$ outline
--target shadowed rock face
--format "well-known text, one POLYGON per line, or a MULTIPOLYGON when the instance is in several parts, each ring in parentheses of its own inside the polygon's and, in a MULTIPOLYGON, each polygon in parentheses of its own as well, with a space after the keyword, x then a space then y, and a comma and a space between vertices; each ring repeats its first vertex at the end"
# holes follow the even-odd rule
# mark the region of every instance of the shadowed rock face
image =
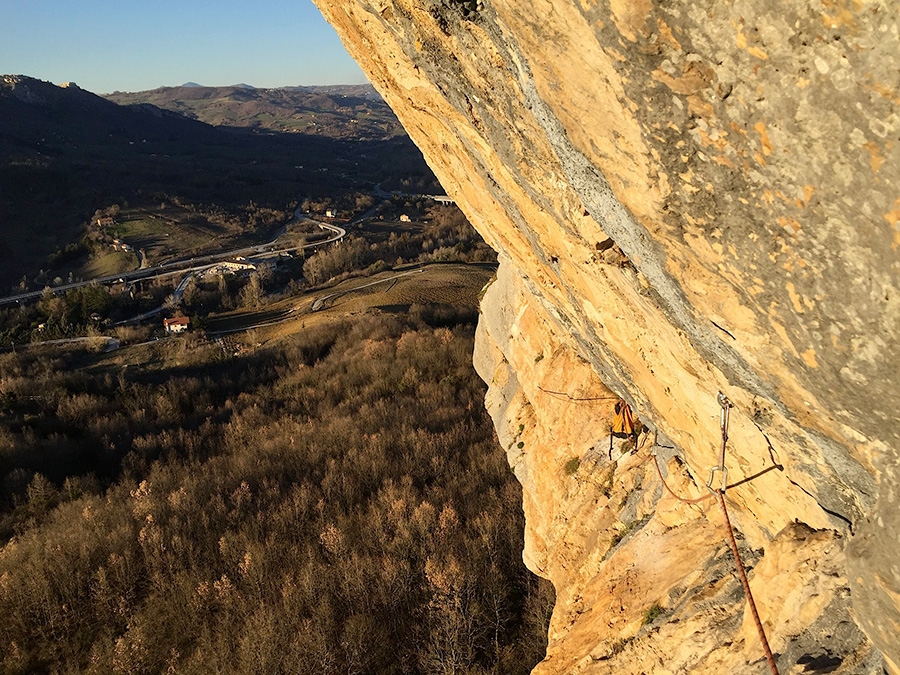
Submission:
POLYGON ((897 330, 900 319, 900 104, 898 2, 864 3, 855 0, 698 2, 563 0, 457 2, 449 0, 315 0, 422 150, 448 192, 502 257, 498 278, 485 295, 475 364, 490 386, 487 403, 517 475, 525 487, 526 561, 558 587, 548 657, 536 672, 759 672, 762 653, 724 546, 721 516, 713 500, 686 506, 662 489, 655 461, 679 495, 697 496, 719 446, 719 390, 733 401, 727 464, 729 484, 766 472, 727 492, 766 629, 783 672, 879 672, 882 652, 890 669, 900 662, 900 486, 897 330), (652 432, 635 454, 609 442, 610 396, 624 397, 652 432))

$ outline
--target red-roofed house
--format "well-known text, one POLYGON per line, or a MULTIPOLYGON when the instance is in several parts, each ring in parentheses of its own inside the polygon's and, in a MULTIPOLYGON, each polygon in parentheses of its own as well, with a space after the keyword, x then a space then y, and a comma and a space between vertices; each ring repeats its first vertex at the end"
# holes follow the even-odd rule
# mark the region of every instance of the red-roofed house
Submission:
POLYGON ((167 334, 171 334, 185 332, 189 327, 189 318, 185 316, 178 316, 167 319, 164 319, 164 327, 167 334))

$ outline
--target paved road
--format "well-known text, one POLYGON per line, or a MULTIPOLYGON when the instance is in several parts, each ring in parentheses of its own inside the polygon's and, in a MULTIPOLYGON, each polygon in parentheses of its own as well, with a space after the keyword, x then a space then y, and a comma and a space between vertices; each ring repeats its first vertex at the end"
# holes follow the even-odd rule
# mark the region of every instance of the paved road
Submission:
MULTIPOLYGON (((278 236, 269 243, 245 247, 225 252, 164 263, 154 267, 107 275, 84 281, 61 285, 51 289, 54 294, 62 294, 69 290, 93 284, 106 284, 160 278, 187 272, 194 272, 209 268, 215 264, 241 256, 250 259, 276 254, 293 252, 301 248, 316 248, 339 240, 346 236, 346 229, 335 225, 319 223, 319 227, 332 233, 327 239, 299 246, 283 246, 278 249, 278 239, 286 232, 286 227, 279 231, 278 236)), ((40 298, 44 291, 40 290, 0 298, 0 306, 8 304, 19 303, 40 298)))
POLYGON ((17 349, 21 349, 45 346, 86 343, 94 343, 105 342, 104 352, 114 351, 120 347, 121 343, 119 339, 107 336, 88 336, 86 337, 81 337, 58 339, 24 343, 0 350, 4 352, 14 351, 17 349))
MULTIPOLYGON (((272 242, 242 248, 220 253, 169 262, 152 267, 147 267, 145 258, 139 253, 141 264, 139 269, 58 286, 51 289, 54 294, 58 295, 70 290, 96 283, 105 284, 152 279, 156 279, 185 272, 192 273, 210 267, 214 264, 240 256, 250 259, 276 254, 293 252, 301 248, 312 249, 340 240, 347 234, 345 229, 334 224, 318 223, 319 227, 332 232, 332 236, 324 240, 307 244, 301 247, 293 246, 277 248, 279 240, 291 223, 297 222, 303 217, 298 206, 295 211, 293 220, 279 230, 272 242)), ((43 294, 44 289, 0 298, 0 306, 37 299, 43 294)), ((376 196, 386 198, 397 196, 434 199, 434 195, 424 195, 398 192, 388 193, 381 190, 379 183, 374 190, 376 196)), ((376 204, 367 212, 351 220, 348 225, 352 226, 364 221, 374 213, 380 205, 376 204)), ((186 277, 182 283, 186 283, 186 277)))
MULTIPOLYGON (((395 283, 400 278, 424 272, 426 268, 441 265, 445 263, 419 263, 415 268, 381 279, 318 297, 314 301, 309 310, 315 312, 324 309, 328 301, 349 293, 388 282, 395 283)), ((218 338, 226 335, 279 324, 297 318, 302 303, 277 313, 264 321, 217 330, 206 330, 210 337, 218 338)), ((106 352, 112 351, 121 347, 118 339, 106 336, 80 337, 29 343, 24 343, 17 348, 76 343, 92 340, 107 340, 106 352)), ((118 324, 132 323, 152 316, 161 312, 165 307, 159 307, 138 317, 134 317, 118 324)), ((496 270, 496 263, 446 263, 447 264, 463 264, 470 266, 496 270)), ((131 344, 128 346, 138 346, 155 343, 168 337, 159 337, 140 343, 131 344)), ((0 352, 12 352, 15 348, 1 348, 0 352)), ((190 274, 184 279, 190 279, 190 274)))

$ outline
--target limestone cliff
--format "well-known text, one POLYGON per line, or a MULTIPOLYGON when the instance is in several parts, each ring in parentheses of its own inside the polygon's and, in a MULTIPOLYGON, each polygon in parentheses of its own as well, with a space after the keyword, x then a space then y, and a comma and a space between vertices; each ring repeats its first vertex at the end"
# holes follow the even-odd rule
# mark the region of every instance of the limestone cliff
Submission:
POLYGON ((673 492, 685 498, 703 496, 708 468, 717 462, 720 390, 735 404, 730 423, 727 497, 764 624, 782 672, 877 673, 900 664, 900 421, 897 411, 900 238, 900 3, 856 0, 757 0, 672 2, 641 0, 315 0, 426 156, 450 195, 501 256, 500 272, 485 296, 475 364, 490 386, 487 403, 525 494, 527 563, 555 583, 558 594, 547 657, 536 673, 760 673, 766 667, 729 554, 715 499, 686 505, 664 489, 656 463, 673 492), (610 396, 624 397, 650 430, 634 448, 609 440, 610 396))

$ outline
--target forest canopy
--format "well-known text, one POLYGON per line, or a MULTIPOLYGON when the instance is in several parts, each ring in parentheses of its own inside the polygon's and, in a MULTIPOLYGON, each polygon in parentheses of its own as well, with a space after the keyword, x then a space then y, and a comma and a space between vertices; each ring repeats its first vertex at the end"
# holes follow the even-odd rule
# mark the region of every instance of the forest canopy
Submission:
POLYGON ((235 359, 215 345, 192 337, 152 346, 149 359, 129 366, 81 352, 36 350, 0 356, 0 537, 0 673, 527 673, 544 654, 553 587, 528 573, 521 561, 523 526, 521 495, 483 409, 484 386, 471 369, 473 327, 466 319, 440 329, 408 314, 376 314, 327 323, 235 359))

